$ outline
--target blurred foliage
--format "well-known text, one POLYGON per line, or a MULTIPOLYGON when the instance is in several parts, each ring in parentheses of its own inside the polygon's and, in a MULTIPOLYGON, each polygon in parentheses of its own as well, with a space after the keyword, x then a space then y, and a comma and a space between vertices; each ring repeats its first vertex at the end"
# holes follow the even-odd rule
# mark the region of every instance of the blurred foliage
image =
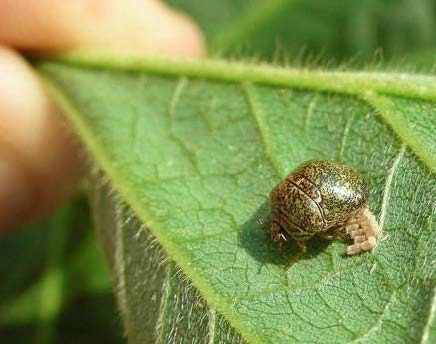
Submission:
POLYGON ((51 343, 55 342, 70 343, 92 343, 96 342, 113 343, 121 342, 121 330, 112 294, 111 280, 100 249, 97 244, 94 233, 91 229, 89 213, 86 201, 82 196, 72 200, 50 217, 28 226, 0 240, 0 273, 2 277, 0 285, 0 343, 51 343))
POLYGON ((230 57, 255 57, 260 59, 286 61, 292 64, 343 65, 358 67, 369 65, 373 69, 375 65, 390 66, 396 69, 416 69, 426 71, 432 70, 436 61, 436 2, 432 0, 263 0, 230 0, 214 1, 192 0, 167 0, 170 4, 184 11, 197 21, 205 33, 211 55, 230 57))

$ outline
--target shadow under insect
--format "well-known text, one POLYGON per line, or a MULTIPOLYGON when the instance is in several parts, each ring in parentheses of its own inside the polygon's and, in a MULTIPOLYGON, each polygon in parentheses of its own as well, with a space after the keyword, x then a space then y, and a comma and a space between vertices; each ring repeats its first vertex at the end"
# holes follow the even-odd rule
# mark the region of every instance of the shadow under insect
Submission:
MULTIPOLYGON (((280 250, 279 244, 271 240, 270 234, 271 220, 269 212, 269 206, 266 200, 257 210, 249 220, 243 224, 238 234, 239 246, 246 250, 254 259, 263 264, 270 263, 285 267, 293 256, 297 254, 299 250, 294 240, 290 238, 282 244, 282 249, 280 250)), ((307 253, 300 259, 312 259, 325 250, 325 248, 329 245, 329 241, 324 240, 316 236, 307 243, 307 253)))

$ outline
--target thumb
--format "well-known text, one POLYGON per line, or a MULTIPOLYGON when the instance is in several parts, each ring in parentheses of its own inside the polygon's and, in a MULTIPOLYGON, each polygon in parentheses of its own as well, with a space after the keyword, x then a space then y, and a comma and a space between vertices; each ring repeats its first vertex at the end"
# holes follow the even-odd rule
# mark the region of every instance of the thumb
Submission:
MULTIPOLYGON (((73 192, 82 170, 76 147, 71 141, 71 135, 66 133, 66 125, 60 110, 43 89, 38 77, 19 55, 8 49, 0 48, 0 233, 49 213, 73 192)), ((192 22, 179 13, 172 11, 156 0, 129 0, 59 1, 43 0, 37 1, 15 0, 0 2, 0 43, 17 49, 44 52, 59 52, 71 49, 107 49, 142 55, 146 54, 195 57, 203 55, 203 43, 200 32, 192 22)))

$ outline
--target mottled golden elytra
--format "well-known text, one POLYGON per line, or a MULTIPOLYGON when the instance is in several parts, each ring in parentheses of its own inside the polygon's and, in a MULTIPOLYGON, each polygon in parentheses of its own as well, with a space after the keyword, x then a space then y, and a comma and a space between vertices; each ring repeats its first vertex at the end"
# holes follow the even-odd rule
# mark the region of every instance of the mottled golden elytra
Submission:
POLYGON ((288 267, 295 263, 306 251, 306 242, 316 235, 326 239, 349 236, 354 240, 354 244, 347 247, 347 254, 352 255, 370 250, 375 247, 376 239, 380 232, 377 222, 367 206, 368 200, 368 188, 364 179, 354 168, 338 162, 327 160, 313 160, 302 165, 292 172, 275 187, 270 194, 271 236, 274 241, 281 243, 289 238, 295 240, 300 250, 289 262, 288 267))

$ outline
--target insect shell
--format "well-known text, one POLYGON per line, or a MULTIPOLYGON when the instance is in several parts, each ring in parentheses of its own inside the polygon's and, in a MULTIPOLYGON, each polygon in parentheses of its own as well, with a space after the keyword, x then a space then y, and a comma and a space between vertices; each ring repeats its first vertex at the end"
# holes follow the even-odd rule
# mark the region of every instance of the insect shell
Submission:
POLYGON ((271 230, 271 236, 273 240, 281 243, 289 238, 295 240, 301 251, 290 261, 290 265, 296 262, 306 251, 306 242, 316 235, 326 239, 337 237, 343 238, 347 235, 354 240, 354 245, 348 246, 347 253, 351 255, 372 249, 375 245, 375 239, 380 233, 375 218, 367 208, 368 196, 368 187, 363 177, 354 169, 339 162, 326 160, 313 160, 302 165, 292 172, 273 189, 270 195, 270 210, 272 223, 271 230))

